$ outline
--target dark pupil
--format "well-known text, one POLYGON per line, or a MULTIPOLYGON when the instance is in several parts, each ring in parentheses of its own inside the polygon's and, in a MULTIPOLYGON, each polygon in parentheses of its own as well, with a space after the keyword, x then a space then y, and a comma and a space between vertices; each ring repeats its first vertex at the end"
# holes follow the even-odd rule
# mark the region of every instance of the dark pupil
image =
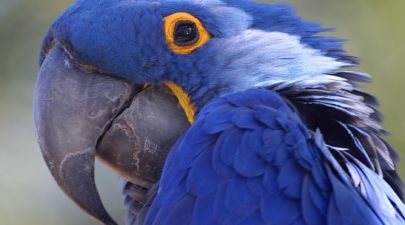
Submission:
POLYGON ((197 29, 195 23, 190 21, 180 21, 176 23, 174 30, 174 40, 176 44, 182 46, 191 45, 197 42, 197 41, 199 37, 197 29))

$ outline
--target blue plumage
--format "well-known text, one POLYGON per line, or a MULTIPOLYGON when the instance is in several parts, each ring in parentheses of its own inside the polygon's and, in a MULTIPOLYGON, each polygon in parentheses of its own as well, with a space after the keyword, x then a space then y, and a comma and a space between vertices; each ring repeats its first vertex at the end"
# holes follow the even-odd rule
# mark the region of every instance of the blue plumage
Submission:
MULTIPOLYGON (((151 83, 158 84, 169 80, 182 86, 191 96, 195 104, 201 107, 214 98, 227 92, 244 90, 256 86, 264 86, 274 84, 284 80, 323 74, 332 72, 340 67, 351 63, 336 56, 342 52, 339 42, 331 38, 322 38, 314 35, 325 30, 318 25, 304 21, 297 16, 288 4, 260 4, 249 1, 232 1, 228 2, 214 1, 158 1, 154 2, 142 1, 79 0, 62 15, 51 27, 45 40, 44 47, 56 40, 64 47, 79 65, 91 65, 90 69, 127 79, 137 83, 151 83), (172 13, 185 11, 199 18, 213 37, 206 45, 187 56, 175 54, 166 46, 162 18, 172 13), (339 62, 322 55, 338 57, 339 62), (310 47, 301 45, 300 41, 310 47)), ((45 56, 43 51, 42 61, 45 56)))
POLYGON ((290 5, 277 3, 261 3, 248 0, 186 0, 182 1, 78 0, 50 28, 44 41, 41 56, 41 64, 54 44, 62 48, 73 65, 87 72, 98 73, 127 80, 138 85, 148 84, 158 86, 170 82, 176 84, 185 92, 197 114, 196 121, 174 146, 166 161, 156 197, 152 194, 148 203, 144 206, 133 200, 134 186, 127 181, 124 186, 125 205, 128 209, 127 224, 140 224, 135 212, 141 207, 150 208, 146 218, 146 225, 183 224, 269 224, 273 225, 362 224, 404 224, 405 210, 402 201, 402 183, 396 171, 397 155, 390 145, 381 138, 387 133, 381 126, 382 117, 378 110, 378 102, 375 97, 359 89, 357 83, 371 81, 368 74, 346 70, 357 65, 356 58, 346 54, 342 47, 342 39, 320 36, 320 32, 331 31, 317 24, 301 19, 290 5), (188 54, 178 54, 169 47, 163 19, 178 12, 186 12, 199 20, 211 37, 206 43, 188 54))
POLYGON ((224 96, 206 107, 201 113, 196 122, 178 142, 171 152, 162 175, 159 191, 146 220, 146 225, 159 224, 248 224, 253 220, 257 224, 285 225, 290 224, 405 224, 404 205, 382 178, 358 161, 348 162, 344 167, 339 164, 334 156, 339 150, 327 147, 320 133, 309 131, 292 110, 276 93, 261 89, 254 89, 243 92, 224 96), (197 146, 190 143, 188 137, 196 135, 207 144, 197 146), (255 126, 237 126, 241 122, 251 121, 255 126), (272 120, 260 118, 261 113, 268 115, 274 114, 272 120), (225 107, 228 111, 228 117, 218 116, 225 107), (191 166, 186 168, 180 165, 185 163, 191 166), (245 112, 243 117, 238 116, 241 112, 245 112), (184 210, 176 210, 180 206, 184 210), (350 170, 349 175, 344 170, 350 170), (180 177, 184 178, 174 183, 180 177))

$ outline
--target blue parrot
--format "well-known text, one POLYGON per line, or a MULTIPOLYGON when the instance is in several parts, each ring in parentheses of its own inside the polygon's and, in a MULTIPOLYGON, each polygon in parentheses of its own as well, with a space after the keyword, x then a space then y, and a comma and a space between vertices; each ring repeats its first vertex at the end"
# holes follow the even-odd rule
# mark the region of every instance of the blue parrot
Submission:
POLYGON ((383 139, 387 132, 381 126, 382 119, 376 98, 360 89, 357 84, 371 81, 368 74, 351 71, 358 63, 356 58, 349 55, 342 48, 343 39, 321 36, 321 32, 330 31, 316 23, 308 22, 297 16, 291 5, 280 3, 263 3, 246 0, 78 0, 51 25, 43 41, 40 56, 40 70, 34 97, 34 116, 38 140, 44 159, 60 188, 87 213, 103 224, 116 224, 104 208, 94 181, 94 162, 96 157, 124 179, 123 191, 127 224, 138 225, 227 225, 258 225, 389 224, 405 224, 405 207, 403 201, 403 186, 396 170, 398 156, 393 148, 383 139))

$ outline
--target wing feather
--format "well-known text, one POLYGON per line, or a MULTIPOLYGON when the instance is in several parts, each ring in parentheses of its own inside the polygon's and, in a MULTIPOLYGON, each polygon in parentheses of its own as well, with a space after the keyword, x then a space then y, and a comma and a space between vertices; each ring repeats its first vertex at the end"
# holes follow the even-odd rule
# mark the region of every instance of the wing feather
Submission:
POLYGON ((147 216, 145 224, 174 224, 178 225, 193 224, 264 224, 279 225, 361 224, 379 225, 386 224, 404 224, 404 206, 390 186, 379 175, 359 161, 350 156, 348 151, 327 147, 320 131, 313 133, 305 127, 296 114, 279 95, 267 90, 256 89, 228 95, 208 106, 203 110, 195 123, 178 142, 169 154, 162 176, 158 193, 147 216), (348 159, 345 168, 337 159, 348 159))

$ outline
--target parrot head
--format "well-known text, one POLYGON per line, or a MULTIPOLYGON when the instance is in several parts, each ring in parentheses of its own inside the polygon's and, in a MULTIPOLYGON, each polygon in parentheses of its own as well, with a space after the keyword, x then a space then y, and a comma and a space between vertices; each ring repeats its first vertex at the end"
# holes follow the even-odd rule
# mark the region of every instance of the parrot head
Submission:
POLYGON ((239 91, 254 87, 263 87, 297 79, 303 80, 313 78, 350 64, 350 61, 339 61, 334 57, 325 57, 325 51, 338 51, 339 44, 337 40, 325 38, 324 42, 333 41, 327 50, 321 44, 310 46, 316 39, 303 41, 301 35, 307 33, 306 38, 320 29, 317 25, 304 22, 294 16, 290 8, 285 5, 274 5, 235 1, 224 2, 216 1, 115 1, 108 0, 96 1, 86 0, 77 2, 62 15, 51 27, 45 44, 49 50, 49 45, 58 44, 68 54, 74 66, 85 71, 100 73, 130 81, 136 84, 146 84, 159 85, 169 81, 180 88, 190 97, 192 105, 199 109, 212 99, 224 93, 239 91), (265 21, 269 17, 274 21, 265 21))
POLYGON ((40 59, 41 68, 35 92, 34 109, 38 140, 45 160, 52 174, 63 191, 83 209, 98 220, 106 224, 115 224, 103 207, 94 182, 94 161, 96 157, 126 179, 144 189, 148 189, 158 181, 167 152, 194 120, 199 111, 211 101, 225 94, 253 88, 268 88, 279 92, 295 107, 311 116, 302 116, 309 127, 321 127, 324 123, 317 120, 317 108, 309 108, 304 106, 328 107, 333 111, 325 110, 323 116, 332 115, 360 126, 368 127, 377 133, 382 132, 377 115, 368 120, 369 115, 375 114, 373 99, 355 88, 352 82, 368 80, 367 75, 340 71, 341 68, 356 65, 355 59, 345 54, 341 47, 341 39, 317 36, 319 32, 328 31, 317 24, 303 21, 289 5, 238 0, 137 1, 133 0, 78 0, 59 17, 50 27, 43 42, 40 59), (347 108, 355 108, 348 118, 347 108), (324 97, 329 93, 334 93, 332 98, 324 97), (319 96, 312 99, 308 96, 319 96))

